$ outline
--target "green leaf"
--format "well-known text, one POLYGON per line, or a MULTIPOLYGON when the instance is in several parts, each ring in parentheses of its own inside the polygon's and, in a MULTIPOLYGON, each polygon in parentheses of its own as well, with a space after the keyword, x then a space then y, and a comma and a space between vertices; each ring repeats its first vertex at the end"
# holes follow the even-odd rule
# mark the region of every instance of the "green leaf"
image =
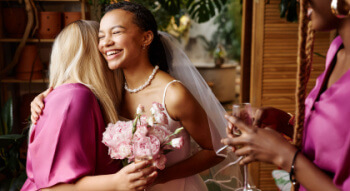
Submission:
POLYGON ((178 134, 180 132, 185 128, 183 127, 179 127, 181 128, 177 128, 174 132, 174 134, 178 134))
POLYGON ((186 8, 189 8, 194 1, 195 0, 188 0, 186 4, 186 8))
POLYGON ((126 158, 121 160, 122 162, 122 166, 124 167, 128 165, 129 165, 128 159, 126 158))
POLYGON ((209 12, 210 10, 210 15, 211 17, 215 16, 215 8, 213 2, 209 1, 211 2, 208 2, 209 12))
POLYGON ((0 135, 0 148, 5 148, 14 143, 24 141, 22 140, 26 137, 25 135, 17 134, 10 134, 6 135, 0 135))
POLYGON ((140 115, 137 115, 133 122, 132 135, 134 135, 134 132, 135 134, 137 128, 135 127, 137 127, 137 123, 140 117, 140 115))
POLYGON ((321 54, 317 52, 314 52, 314 54, 322 58, 326 58, 326 56, 321 54))
POLYGON ((173 151, 174 150, 168 149, 164 150, 163 151, 164 156, 165 155, 173 151))
POLYGON ((194 12, 198 11, 198 7, 200 7, 200 2, 196 2, 194 3, 190 6, 189 10, 188 10, 190 15, 193 15, 194 13, 194 12))
POLYGON ((214 2, 216 7, 219 11, 220 12, 222 7, 220 1, 218 0, 213 0, 213 4, 214 2))
POLYGON ((3 134, 7 134, 12 132, 13 120, 13 103, 12 98, 9 98, 5 103, 2 109, 1 110, 1 123, 2 121, 1 128, 1 133, 3 134))

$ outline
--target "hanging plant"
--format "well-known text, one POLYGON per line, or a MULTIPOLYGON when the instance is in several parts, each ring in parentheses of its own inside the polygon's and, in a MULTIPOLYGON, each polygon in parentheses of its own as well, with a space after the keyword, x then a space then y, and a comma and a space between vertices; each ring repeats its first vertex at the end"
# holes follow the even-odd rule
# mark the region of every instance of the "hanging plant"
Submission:
POLYGON ((292 22, 297 22, 298 20, 298 16, 297 12, 298 4, 297 0, 281 0, 280 7, 280 17, 282 18, 286 18, 287 21, 292 22))

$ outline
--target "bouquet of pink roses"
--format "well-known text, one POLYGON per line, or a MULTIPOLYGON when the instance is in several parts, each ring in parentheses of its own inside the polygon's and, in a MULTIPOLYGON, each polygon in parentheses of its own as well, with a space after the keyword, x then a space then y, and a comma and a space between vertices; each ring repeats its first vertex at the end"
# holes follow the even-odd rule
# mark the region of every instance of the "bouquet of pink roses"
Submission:
POLYGON ((136 118, 132 121, 119 121, 115 124, 108 124, 106 130, 103 134, 103 138, 102 142, 109 148, 109 155, 114 159, 120 159, 129 163, 137 160, 139 156, 147 157, 147 160, 152 159, 154 166, 161 170, 165 168, 166 159, 165 154, 174 149, 180 149, 183 144, 183 137, 175 137, 183 128, 183 127, 177 129, 173 132, 168 131, 168 122, 167 117, 161 104, 154 102, 151 109, 152 116, 147 117, 144 113, 144 106, 139 105, 136 112, 136 118))

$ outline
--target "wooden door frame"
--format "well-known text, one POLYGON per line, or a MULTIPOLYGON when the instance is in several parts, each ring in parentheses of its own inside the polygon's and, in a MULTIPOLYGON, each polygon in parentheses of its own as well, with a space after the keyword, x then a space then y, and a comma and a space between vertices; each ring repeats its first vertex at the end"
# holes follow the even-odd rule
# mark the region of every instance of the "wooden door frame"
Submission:
MULTIPOLYGON (((241 59, 241 91, 240 102, 250 102, 254 106, 261 106, 262 74, 263 54, 264 28, 264 20, 265 0, 243 0, 242 21, 241 59)), ((259 171, 260 169, 260 163, 256 162, 249 165, 250 178, 255 185, 259 188, 260 181, 259 183, 260 175, 259 171)))

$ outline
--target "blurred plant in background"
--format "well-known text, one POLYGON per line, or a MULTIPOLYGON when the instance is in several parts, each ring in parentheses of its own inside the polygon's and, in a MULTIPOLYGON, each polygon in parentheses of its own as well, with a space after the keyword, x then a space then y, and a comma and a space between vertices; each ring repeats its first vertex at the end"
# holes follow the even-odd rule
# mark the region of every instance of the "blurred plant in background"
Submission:
POLYGON ((0 190, 8 190, 12 191, 19 190, 22 186, 27 177, 26 175, 25 166, 26 162, 25 159, 25 154, 21 154, 21 150, 26 150, 26 148, 22 148, 27 137, 27 130, 26 128, 22 134, 12 134, 13 128, 13 105, 12 100, 10 97, 1 109, 0 122, 0 190))
POLYGON ((297 0, 281 0, 280 7, 280 17, 282 18, 286 18, 287 21, 292 22, 297 22, 298 20, 298 16, 297 9, 299 6, 297 0))
MULTIPOLYGON (((129 0, 132 2, 136 2, 143 5, 152 11, 161 29, 166 28, 169 23, 172 16, 174 16, 176 24, 179 24, 181 16, 188 13, 195 22, 202 23, 207 21, 213 17, 225 7, 227 0, 129 0)), ((112 3, 115 3, 121 1, 115 0, 89 0, 91 11, 94 15, 94 20, 100 20, 103 14, 105 7, 112 3)))
POLYGON ((221 44, 226 51, 226 55, 227 59, 240 60, 241 48, 241 37, 242 15, 242 0, 228 0, 227 4, 215 19, 214 23, 218 25, 217 28, 218 29, 216 33, 214 33, 212 39, 215 40, 216 44, 221 44))
POLYGON ((240 60, 241 48, 241 38, 242 16, 242 0, 228 0, 227 4, 215 18, 213 23, 216 24, 217 30, 212 37, 210 41, 203 36, 197 36, 202 40, 203 40, 206 46, 206 50, 212 54, 214 58, 218 57, 218 51, 216 51, 218 46, 222 46, 225 51, 225 57, 230 60, 240 60))

